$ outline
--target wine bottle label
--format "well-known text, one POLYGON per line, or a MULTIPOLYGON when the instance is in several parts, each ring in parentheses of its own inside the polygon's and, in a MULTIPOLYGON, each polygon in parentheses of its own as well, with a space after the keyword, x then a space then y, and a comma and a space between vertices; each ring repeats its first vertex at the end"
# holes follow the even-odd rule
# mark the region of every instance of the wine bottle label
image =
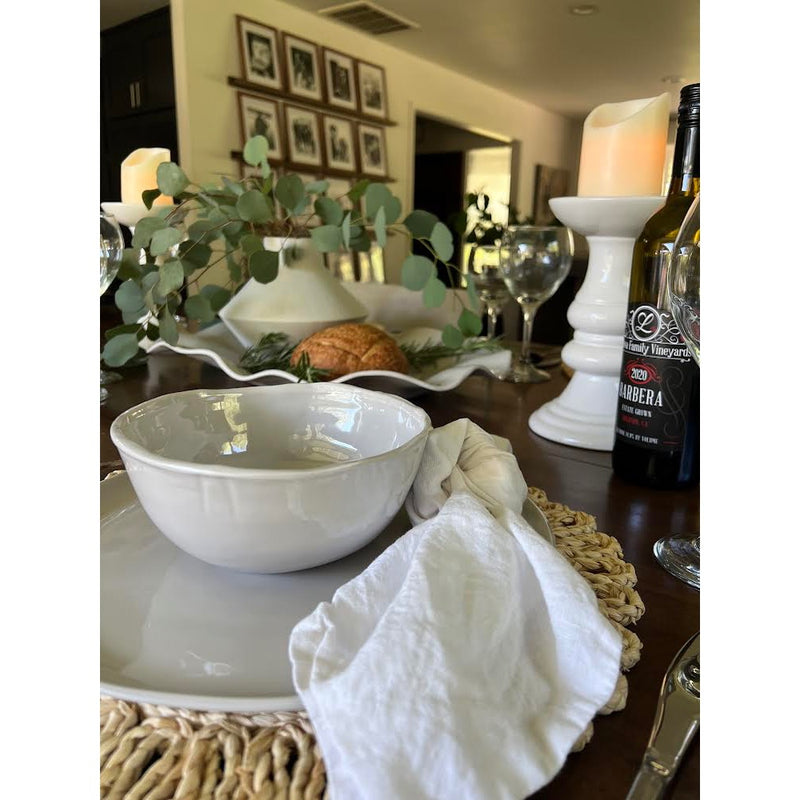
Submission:
POLYGON ((622 372, 619 387, 616 434, 622 441, 653 450, 674 450, 683 446, 688 411, 690 407, 691 393, 698 369, 670 312, 650 304, 635 303, 629 306, 624 339, 622 372))

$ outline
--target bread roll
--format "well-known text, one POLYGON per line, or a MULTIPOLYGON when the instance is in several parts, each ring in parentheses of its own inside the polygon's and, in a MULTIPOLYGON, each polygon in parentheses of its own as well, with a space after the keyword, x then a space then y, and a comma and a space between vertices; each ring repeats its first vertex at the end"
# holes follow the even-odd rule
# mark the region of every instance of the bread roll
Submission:
POLYGON ((353 372, 365 370, 383 370, 408 373, 409 367, 407 359, 393 338, 382 330, 372 325, 360 323, 346 323, 321 330, 301 341, 294 350, 291 359, 292 366, 296 365, 302 354, 307 353, 311 366, 329 371, 328 378, 337 378, 353 372))

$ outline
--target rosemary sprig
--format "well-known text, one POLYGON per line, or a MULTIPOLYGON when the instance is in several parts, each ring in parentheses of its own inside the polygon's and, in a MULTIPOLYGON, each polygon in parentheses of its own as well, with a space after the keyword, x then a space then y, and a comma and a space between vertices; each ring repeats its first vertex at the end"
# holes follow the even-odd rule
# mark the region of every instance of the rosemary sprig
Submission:
POLYGON ((424 344, 404 343, 399 346, 404 353, 412 370, 420 370, 441 359, 457 357, 481 351, 493 352, 504 348, 499 338, 471 338, 464 340, 460 346, 452 347, 440 343, 436 345, 429 340, 424 344))

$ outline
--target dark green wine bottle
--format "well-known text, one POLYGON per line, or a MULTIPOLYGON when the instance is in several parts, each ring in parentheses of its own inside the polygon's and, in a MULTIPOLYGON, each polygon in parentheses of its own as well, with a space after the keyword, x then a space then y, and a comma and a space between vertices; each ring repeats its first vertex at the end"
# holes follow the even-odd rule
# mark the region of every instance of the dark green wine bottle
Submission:
POLYGON ((648 220, 634 245, 612 459, 613 470, 624 480, 654 488, 670 489, 695 485, 699 479, 699 407, 700 391, 699 368, 691 356, 671 314, 667 289, 667 273, 673 245, 681 224, 700 187, 700 85, 692 84, 681 89, 671 180, 664 206, 648 220))

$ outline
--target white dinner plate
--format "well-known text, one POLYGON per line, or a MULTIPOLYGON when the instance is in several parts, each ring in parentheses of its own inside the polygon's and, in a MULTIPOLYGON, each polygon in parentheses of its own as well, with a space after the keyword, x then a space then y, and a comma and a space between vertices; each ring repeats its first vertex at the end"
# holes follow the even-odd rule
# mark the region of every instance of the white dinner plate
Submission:
MULTIPOLYGON (((358 384, 370 388, 397 394, 408 394, 427 390, 437 392, 449 391, 459 385, 470 375, 476 372, 492 375, 503 375, 508 371, 512 356, 511 351, 506 349, 492 352, 480 352, 454 359, 432 374, 418 375, 406 375, 396 372, 377 370, 354 372, 332 381, 358 384)), ((279 370, 265 370, 251 374, 239 366, 239 359, 246 350, 222 323, 217 323, 196 333, 181 331, 178 344, 170 345, 161 340, 146 345, 149 353, 163 348, 204 360, 220 369, 232 379, 244 382, 275 383, 298 382, 297 378, 290 373, 279 370)), ((416 327, 395 336, 400 343, 409 341, 422 343, 440 337, 441 332, 431 328, 416 327)))
MULTIPOLYGON (((402 510, 383 532, 365 548, 339 561, 309 570, 275 575, 246 574, 205 564, 175 547, 150 521, 140 505, 126 473, 120 472, 101 482, 101 639, 100 692, 124 700, 200 710, 248 713, 296 710, 303 708, 292 684, 288 645, 291 629, 321 602, 330 600, 338 587, 362 572, 378 555, 412 526, 402 510)), ((545 515, 529 501, 522 514, 538 533, 553 542, 545 515)))

